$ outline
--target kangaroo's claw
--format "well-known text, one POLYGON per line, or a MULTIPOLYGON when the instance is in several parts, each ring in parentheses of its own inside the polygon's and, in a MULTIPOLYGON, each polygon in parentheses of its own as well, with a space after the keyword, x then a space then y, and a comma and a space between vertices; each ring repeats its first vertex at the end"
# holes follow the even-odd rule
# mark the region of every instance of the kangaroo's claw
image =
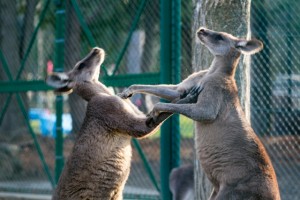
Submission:
POLYGON ((196 86, 191 89, 187 92, 183 93, 185 94, 180 97, 182 98, 174 102, 177 104, 185 104, 190 103, 188 104, 195 103, 196 103, 198 98, 198 96, 201 92, 203 89, 202 85, 197 85, 199 86, 196 86))
POLYGON ((201 85, 198 85, 194 87, 189 91, 189 95, 197 95, 198 96, 200 94, 204 87, 200 84, 201 85))
POLYGON ((153 110, 148 114, 147 115, 146 125, 149 127, 152 127, 156 125, 157 125, 157 121, 159 113, 160 112, 156 112, 155 110, 153 110))
POLYGON ((124 99, 126 99, 132 96, 133 94, 130 90, 129 88, 125 90, 121 93, 116 94, 121 98, 124 99))

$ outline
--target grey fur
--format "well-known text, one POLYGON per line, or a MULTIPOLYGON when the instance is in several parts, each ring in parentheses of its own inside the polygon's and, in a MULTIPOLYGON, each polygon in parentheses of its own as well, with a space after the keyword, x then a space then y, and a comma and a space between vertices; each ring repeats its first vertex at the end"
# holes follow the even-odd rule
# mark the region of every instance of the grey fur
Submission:
POLYGON ((256 200, 280 200, 280 195, 276 176, 270 159, 264 147, 246 119, 238 98, 238 91, 234 77, 236 68, 240 58, 241 53, 252 54, 260 51, 263 47, 262 43, 257 40, 247 40, 237 38, 227 33, 212 31, 201 27, 197 32, 197 34, 200 40, 210 51, 214 55, 214 59, 208 71, 195 73, 178 85, 174 86, 132 86, 121 95, 124 98, 138 92, 142 92, 149 93, 169 99, 176 98, 182 93, 189 91, 192 86, 202 88, 196 103, 192 104, 159 103, 154 106, 151 116, 154 122, 162 112, 180 113, 196 121, 196 152, 204 170, 213 185, 214 189, 210 198, 212 200, 230 199, 231 200, 247 199, 256 200))
POLYGON ((169 181, 170 185, 170 189, 172 193, 173 197, 173 200, 190 200, 194 199, 194 168, 192 164, 188 165, 184 165, 173 169, 170 174, 170 179, 169 181))
MULTIPOLYGON (((100 66, 104 59, 105 54, 103 50, 99 48, 94 48, 83 60, 79 61, 71 71, 67 73, 58 73, 50 75, 46 80, 48 84, 57 88, 56 92, 69 92, 72 90, 88 102, 86 114, 83 124, 77 137, 71 154, 64 168, 53 196, 53 199, 68 200, 87 199, 118 200, 122 199, 122 193, 124 186, 129 174, 132 151, 131 146, 131 137, 140 138, 155 132, 156 129, 160 123, 153 123, 150 125, 146 125, 146 121, 147 117, 142 113, 128 100, 124 100, 119 97, 112 94, 107 87, 98 81, 100 70, 100 66)), ((162 116, 161 121, 167 118, 170 114, 162 116)))

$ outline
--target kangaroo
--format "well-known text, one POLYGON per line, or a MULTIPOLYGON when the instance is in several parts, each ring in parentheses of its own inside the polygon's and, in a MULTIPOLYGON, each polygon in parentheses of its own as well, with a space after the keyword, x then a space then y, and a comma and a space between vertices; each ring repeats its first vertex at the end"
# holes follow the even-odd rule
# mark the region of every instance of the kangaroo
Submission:
POLYGON ((99 48, 94 48, 87 56, 77 63, 73 69, 66 73, 55 73, 47 77, 46 83, 56 88, 55 92, 65 93, 74 91, 76 93, 88 102, 87 109, 84 121, 75 141, 74 147, 64 168, 53 196, 54 200, 61 199, 65 200, 90 199, 117 200, 122 199, 122 193, 124 186, 129 174, 132 151, 130 142, 132 137, 137 138, 141 138, 154 133, 162 121, 172 114, 166 114, 160 118, 161 122, 157 123, 146 124, 147 117, 141 112, 128 100, 121 99, 120 97, 113 95, 107 87, 98 81, 100 70, 100 66, 104 60, 105 54, 104 50, 99 48))
POLYGON ((190 200, 194 199, 194 166, 191 164, 187 165, 185 165, 175 168, 171 171, 170 176, 169 182, 171 193, 172 191, 173 200, 190 200))
POLYGON ((214 56, 213 61, 209 69, 205 72, 199 72, 192 75, 177 86, 157 86, 153 87, 145 86, 133 86, 129 88, 120 96, 124 98, 128 97, 137 92, 144 92, 153 94, 158 96, 172 98, 177 98, 180 88, 186 88, 186 92, 190 89, 191 85, 198 88, 199 95, 196 103, 179 105, 175 103, 157 103, 150 114, 150 118, 155 122, 161 113, 166 112, 182 114, 196 121, 196 154, 201 163, 204 171, 213 185, 213 191, 209 199, 214 200, 228 199, 233 200, 245 199, 258 200, 280 200, 280 195, 276 175, 270 159, 263 145, 247 121, 239 101, 237 86, 234 77, 241 53, 248 54, 255 54, 263 48, 263 44, 259 40, 251 39, 253 40, 240 39, 224 32, 217 32, 204 28, 199 28, 197 35, 203 45, 207 47, 214 56))

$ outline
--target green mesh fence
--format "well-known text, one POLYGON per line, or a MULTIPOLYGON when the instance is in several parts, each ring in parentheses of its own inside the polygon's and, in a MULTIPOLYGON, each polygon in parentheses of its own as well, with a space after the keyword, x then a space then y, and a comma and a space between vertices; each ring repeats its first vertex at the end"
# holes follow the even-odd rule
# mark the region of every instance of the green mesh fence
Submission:
MULTIPOLYGON (((43 81, 53 69, 55 50, 55 42, 62 42, 55 38, 57 27, 56 14, 65 14, 64 70, 70 70, 94 45, 105 49, 107 56, 101 70, 101 81, 110 86, 117 92, 134 83, 155 84, 160 83, 160 16, 160 0, 122 0, 118 1, 104 0, 99 1, 93 0, 86 1, 67 0, 65 11, 56 11, 59 1, 41 0, 12 0, 0 2, 0 82, 0 198, 5 193, 51 194, 56 173, 55 168, 55 96, 43 81)), ((265 48, 262 52, 252 57, 251 74, 251 124, 262 139, 272 159, 278 178, 283 199, 294 199, 300 196, 298 188, 300 175, 299 151, 300 146, 299 129, 300 116, 299 105, 300 99, 299 34, 300 26, 299 19, 300 3, 295 0, 283 1, 252 1, 251 18, 253 36, 264 41, 265 48)), ((124 195, 126 199, 160 199, 160 185, 161 181, 160 166, 160 132, 150 137, 133 143, 133 154, 131 172, 125 188, 124 195)), ((87 104, 74 94, 63 97, 64 158, 67 158, 73 147, 75 136, 81 125, 87 104)), ((181 1, 181 80, 193 72, 191 60, 192 54, 192 39, 195 34, 191 32, 193 23, 192 18, 194 7, 192 0, 181 1)), ((181 164, 193 163, 193 121, 180 115, 180 150, 181 164)), ((159 99, 150 96, 136 95, 131 100, 147 114, 159 99)), ((40 195, 41 199, 50 197, 40 195)))
POLYGON ((300 22, 300 5, 299 1, 292 0, 286 1, 276 1, 271 2, 267 1, 252 1, 252 11, 251 15, 252 29, 252 36, 264 40, 264 50, 260 53, 253 56, 251 68, 251 121, 256 133, 260 135, 272 159, 278 179, 281 193, 282 199, 295 199, 300 196, 299 190, 300 166, 299 154, 300 148, 300 109, 300 55, 299 48, 300 44, 299 40, 300 22))
MULTIPOLYGON (((101 70, 101 80, 106 84, 113 87, 116 93, 121 91, 126 87, 134 83, 159 84, 160 78, 160 1, 137 0, 121 1, 78 1, 74 0, 64 1, 15 0, 1 2, 0 27, 2 35, 0 42, 1 50, 0 54, 1 62, 0 70, 1 84, 0 102, 1 107, 0 150, 0 199, 10 195, 21 194, 24 198, 26 193, 30 199, 30 194, 47 195, 38 197, 47 199, 53 190, 57 169, 55 150, 56 138, 55 124, 56 118, 56 98, 51 89, 45 85, 43 81, 48 74, 59 68, 70 69, 95 45, 105 49, 107 56, 101 70), (62 45, 64 57, 63 64, 56 60, 56 44, 62 45), (57 29, 60 25, 64 30, 57 29)), ((133 141, 133 152, 131 172, 124 191, 124 197, 131 199, 160 199, 160 132, 153 136, 138 142, 133 141)), ((64 141, 63 146, 65 160, 73 148, 75 136, 81 125, 86 108, 86 103, 74 94, 63 97, 63 131, 64 141)), ((192 72, 191 63, 191 25, 192 1, 182 2, 182 47, 181 53, 184 55, 181 60, 183 67, 181 73, 184 78, 192 72)), ((193 153, 192 147, 193 135, 192 121, 181 116, 180 120, 182 136, 181 149, 182 162, 192 163, 193 153)), ((159 99, 150 96, 136 95, 131 99, 140 109, 147 113, 159 99)))
POLYGON ((49 92, 38 92, 39 90, 44 91, 50 89, 42 83, 47 71, 47 65, 50 67, 51 56, 53 52, 54 30, 53 17, 54 10, 49 1, 6 1, 1 1, 0 22, 1 37, 0 42, 0 51, 1 56, 0 77, 1 82, 0 105, 1 112, 0 119, 0 192, 35 193, 44 194, 49 193, 54 185, 53 173, 54 171, 54 143, 53 139, 42 136, 46 132, 42 130, 42 126, 47 129, 48 123, 44 123, 43 119, 47 118, 51 118, 50 111, 53 110, 53 94, 49 92), (26 92, 31 88, 32 92, 26 92))

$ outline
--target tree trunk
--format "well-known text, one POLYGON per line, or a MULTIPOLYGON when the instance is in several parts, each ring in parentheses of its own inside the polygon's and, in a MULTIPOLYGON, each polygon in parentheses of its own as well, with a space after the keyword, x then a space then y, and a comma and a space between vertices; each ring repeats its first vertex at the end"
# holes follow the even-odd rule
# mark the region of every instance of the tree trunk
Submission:
POLYGON ((181 49, 182 53, 181 58, 181 78, 184 79, 188 76, 193 72, 192 63, 192 51, 193 45, 191 41, 192 41, 195 35, 195 33, 193 33, 191 28, 193 24, 193 18, 191 17, 193 13, 193 2, 191 1, 182 1, 181 6, 181 10, 182 15, 181 20, 182 20, 181 25, 181 39, 182 37, 181 45, 181 49))
MULTIPOLYGON (((135 30, 133 34, 128 47, 127 52, 126 59, 127 73, 130 74, 138 74, 142 73, 142 67, 141 62, 142 64, 143 47, 145 42, 145 32, 142 30, 135 30)), ((144 96, 140 94, 135 94, 131 99, 131 100, 138 108, 144 112, 147 112, 146 108, 142 102, 144 102, 144 96)))
MULTIPOLYGON (((26 8, 24 16, 24 18, 22 26, 22 32, 20 46, 20 57, 23 58, 25 54, 29 44, 34 28, 34 23, 35 9, 38 2, 37 0, 27 0, 26 3, 26 8)), ((36 63, 34 62, 32 62, 32 58, 29 57, 28 62, 27 60, 27 65, 34 64, 36 63)), ((33 73, 35 73, 34 71, 33 73)))
MULTIPOLYGON (((203 26, 213 30, 227 32, 239 37, 243 37, 245 38, 250 36, 250 0, 232 0, 228 1, 222 0, 194 0, 195 6, 194 20, 193 33, 195 34, 197 29, 201 26, 203 26)), ((250 83, 249 56, 244 56, 237 69, 236 78, 238 84, 241 103, 246 115, 249 121, 250 115, 250 83)), ((212 190, 212 187, 202 170, 200 160, 196 159, 195 172, 195 195, 197 200, 207 200, 212 190)), ((196 72, 203 69, 207 69, 212 61, 212 56, 207 49, 196 40, 193 53, 193 67, 196 72)), ((200 158, 197 154, 195 158, 200 158)))
POLYGON ((155 0, 148 2, 147 8, 144 13, 143 23, 145 35, 145 42, 143 46, 143 50, 141 67, 142 71, 148 73, 149 71, 153 71, 153 67, 157 65, 158 65, 158 63, 155 58, 155 54, 157 50, 155 47, 157 42, 157 35, 159 32, 159 13, 155 13, 155 14, 152 12, 159 12, 159 1, 155 0))
MULTIPOLYGON (((34 19, 36 6, 38 2, 38 0, 26 0, 26 5, 24 17, 22 25, 22 29, 21 34, 19 50, 20 48, 20 58, 23 59, 25 55, 34 30, 34 19)), ((35 79, 40 75, 39 73, 39 69, 37 63, 37 59, 33 52, 33 48, 32 48, 25 65, 24 71, 30 72, 34 79, 35 79)), ((28 97, 26 93, 22 93, 21 96, 24 104, 26 108, 27 111, 30 106, 28 97)), ((33 96, 36 100, 37 99, 39 98, 39 94, 34 92, 33 96)), ((27 74, 26 72, 25 77, 27 74)))
MULTIPOLYGON (((65 69, 66 71, 72 69, 76 63, 76 62, 80 60, 81 39, 80 34, 81 36, 81 28, 77 17, 72 5, 70 1, 67 1, 66 8, 67 6, 66 17, 66 32, 65 55, 65 69)), ((72 118, 72 128, 73 126, 72 132, 76 134, 79 130, 83 121, 85 114, 84 115, 86 108, 86 102, 76 94, 73 93, 69 95, 69 101, 70 111, 72 118)))
MULTIPOLYGON (((19 48, 19 35, 17 15, 17 4, 16 0, 12 0, 10 1, 1 1, 0 6, 0 22, 1 20, 0 29, 0 42, 1 50, 3 54, 6 59, 8 66, 13 78, 15 78, 20 65, 19 48)), ((8 137, 6 134, 8 141, 12 137, 20 133, 24 132, 25 125, 24 123, 24 118, 21 113, 15 98, 12 98, 10 105, 7 110, 4 118, 0 127, 0 133, 4 133, 9 135, 8 137)), ((8 80, 8 77, 1 71, 0 78, 2 80, 8 80)), ((2 107, 6 98, 0 100, 2 107)), ((1 67, 2 69, 2 62, 1 67)))

